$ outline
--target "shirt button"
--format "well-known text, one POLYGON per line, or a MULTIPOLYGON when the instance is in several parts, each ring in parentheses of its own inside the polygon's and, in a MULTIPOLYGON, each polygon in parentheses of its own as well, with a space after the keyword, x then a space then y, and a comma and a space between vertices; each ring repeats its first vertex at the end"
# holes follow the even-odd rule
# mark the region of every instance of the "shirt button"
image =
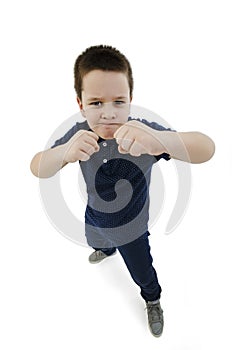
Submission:
POLYGON ((107 159, 103 159, 103 163, 107 163, 107 159))
POLYGON ((107 143, 105 142, 103 142, 103 146, 106 147, 107 145, 107 143))

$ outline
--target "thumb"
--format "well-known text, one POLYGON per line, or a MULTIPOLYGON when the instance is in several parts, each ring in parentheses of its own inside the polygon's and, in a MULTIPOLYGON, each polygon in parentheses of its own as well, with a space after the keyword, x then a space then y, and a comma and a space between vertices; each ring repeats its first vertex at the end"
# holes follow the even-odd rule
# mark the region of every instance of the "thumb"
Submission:
POLYGON ((116 140, 117 141, 118 136, 119 138, 120 132, 121 132, 123 127, 124 127, 124 124, 120 126, 115 132, 113 136, 116 140))

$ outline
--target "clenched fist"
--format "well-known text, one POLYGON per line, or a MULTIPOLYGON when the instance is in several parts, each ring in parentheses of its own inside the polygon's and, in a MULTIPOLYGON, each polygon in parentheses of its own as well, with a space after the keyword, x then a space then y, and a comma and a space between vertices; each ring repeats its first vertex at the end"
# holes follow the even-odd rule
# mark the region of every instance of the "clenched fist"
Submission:
POLYGON ((139 121, 129 121, 122 126, 115 132, 114 136, 119 146, 118 147, 119 152, 124 154, 128 153, 133 156, 139 156, 142 154, 158 155, 165 152, 165 148, 159 140, 159 138, 161 131, 155 130, 139 121))
POLYGON ((99 146, 97 142, 99 137, 93 132, 84 130, 80 130, 66 143, 65 147, 66 149, 64 157, 64 161, 67 163, 71 163, 75 162, 79 160, 81 161, 85 161, 89 160, 91 155, 94 153, 99 151, 99 146))

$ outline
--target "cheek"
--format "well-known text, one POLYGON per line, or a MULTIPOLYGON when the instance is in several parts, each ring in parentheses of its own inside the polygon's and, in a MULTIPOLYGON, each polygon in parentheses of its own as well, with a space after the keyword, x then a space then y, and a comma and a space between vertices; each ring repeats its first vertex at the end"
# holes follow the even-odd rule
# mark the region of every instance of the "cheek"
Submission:
POLYGON ((96 126, 98 122, 98 118, 94 117, 92 117, 86 116, 87 121, 90 127, 92 128, 96 126))
POLYGON ((118 122, 121 124, 126 124, 124 123, 128 122, 128 120, 129 114, 125 114, 120 116, 119 115, 118 122))

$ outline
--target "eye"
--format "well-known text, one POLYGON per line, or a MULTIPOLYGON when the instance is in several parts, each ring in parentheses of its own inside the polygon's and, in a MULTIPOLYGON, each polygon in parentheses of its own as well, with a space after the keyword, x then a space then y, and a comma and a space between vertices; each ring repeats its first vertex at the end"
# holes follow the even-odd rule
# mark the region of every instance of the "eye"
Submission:
POLYGON ((115 105, 120 106, 125 104, 125 101, 120 100, 116 100, 115 102, 114 100, 115 105))
POLYGON ((96 107, 100 107, 102 104, 102 102, 100 101, 93 101, 95 102, 91 102, 90 105, 96 107))

